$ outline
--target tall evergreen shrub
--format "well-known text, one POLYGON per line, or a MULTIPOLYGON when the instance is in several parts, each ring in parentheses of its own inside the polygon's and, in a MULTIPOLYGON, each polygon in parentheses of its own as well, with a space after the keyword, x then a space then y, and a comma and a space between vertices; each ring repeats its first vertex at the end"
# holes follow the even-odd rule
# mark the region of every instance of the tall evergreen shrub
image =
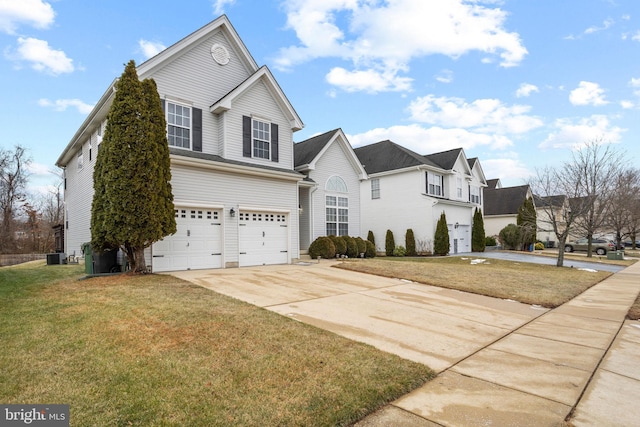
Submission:
POLYGON ((395 242, 394 238, 393 233, 392 231, 388 229, 386 233, 385 244, 385 252, 387 256, 393 256, 393 253, 395 249, 395 242))
POLYGON ((449 234, 448 231, 446 216, 443 211, 437 223, 434 238, 434 255, 445 255, 449 254, 450 250, 449 234))

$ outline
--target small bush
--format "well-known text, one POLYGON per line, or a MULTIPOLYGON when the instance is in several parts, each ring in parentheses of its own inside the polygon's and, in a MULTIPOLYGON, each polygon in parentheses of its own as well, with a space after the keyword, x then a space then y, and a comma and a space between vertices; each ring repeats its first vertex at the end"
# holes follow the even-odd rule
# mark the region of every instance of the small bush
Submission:
POLYGON ((329 237, 332 241, 334 243, 336 255, 340 256, 345 255, 346 255, 347 250, 347 246, 345 240, 340 237, 333 235, 329 236, 329 237))
POLYGON ((358 255, 358 248, 355 239, 349 236, 341 236, 341 238, 345 241, 347 249, 346 250, 346 255, 350 258, 356 258, 358 255))
POLYGON ((500 241, 504 249, 511 250, 515 250, 520 249, 521 245, 521 228, 515 224, 509 224, 500 231, 499 236, 500 241))
POLYGON ((387 230, 386 234, 385 245, 385 252, 387 256, 392 256, 395 248, 395 242, 394 238, 393 233, 391 230, 387 230))
POLYGON ((497 246, 497 242, 494 236, 487 236, 485 239, 485 245, 488 246, 497 246))
POLYGON ((396 247, 395 248, 393 252, 393 256, 397 257, 401 257, 405 256, 406 252, 405 248, 401 245, 396 247))
POLYGON ((360 256, 360 254, 365 254, 366 252, 366 245, 365 240, 360 237, 356 237, 355 239, 357 247, 358 247, 358 256, 360 256))
POLYGON ((312 242, 309 248, 309 254, 312 259, 315 259, 319 257, 326 259, 330 259, 335 257, 335 246, 330 238, 325 236, 321 236, 312 242))
POLYGON ((544 248, 544 244, 540 242, 537 242, 535 245, 535 250, 543 250, 544 248))
POLYGON ((406 252, 406 256, 415 256, 417 255, 416 248, 416 243, 413 230, 408 228, 405 236, 406 252))
POLYGON ((373 243, 375 247, 375 240, 373 232, 370 229, 367 236, 367 240, 373 243))
POLYGON ((365 257, 368 258, 372 258, 376 256, 376 249, 375 244, 368 240, 366 242, 365 240, 366 248, 365 257))

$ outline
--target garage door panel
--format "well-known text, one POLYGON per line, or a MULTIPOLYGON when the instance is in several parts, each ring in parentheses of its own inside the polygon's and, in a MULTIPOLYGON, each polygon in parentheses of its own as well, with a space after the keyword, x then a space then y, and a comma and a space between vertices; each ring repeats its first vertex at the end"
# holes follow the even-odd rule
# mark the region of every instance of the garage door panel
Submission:
POLYGON ((216 210, 197 208, 186 208, 180 207, 175 210, 176 220, 176 233, 163 239, 153 245, 153 272, 166 271, 213 268, 218 268, 222 267, 221 244, 221 225, 220 220, 221 212, 216 210))
POLYGON ((239 219, 239 230, 240 266, 279 264, 283 264, 288 263, 289 259, 288 246, 288 224, 287 215, 264 212, 240 212, 239 219))

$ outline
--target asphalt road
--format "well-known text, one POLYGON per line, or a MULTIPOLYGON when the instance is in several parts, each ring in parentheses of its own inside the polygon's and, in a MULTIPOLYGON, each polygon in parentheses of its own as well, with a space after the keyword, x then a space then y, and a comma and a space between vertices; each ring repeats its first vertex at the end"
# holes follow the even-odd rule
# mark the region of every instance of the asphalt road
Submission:
MULTIPOLYGON (((539 256, 528 253, 522 253, 514 251, 486 251, 488 252, 459 254, 454 256, 485 258, 499 259, 520 262, 534 263, 555 266, 557 261, 556 257, 543 256, 539 256)), ((620 271, 627 267, 622 266, 598 262, 598 257, 594 255, 594 262, 569 260, 565 258, 563 264, 565 267, 582 268, 587 268, 602 271, 606 271, 615 273, 620 271)))

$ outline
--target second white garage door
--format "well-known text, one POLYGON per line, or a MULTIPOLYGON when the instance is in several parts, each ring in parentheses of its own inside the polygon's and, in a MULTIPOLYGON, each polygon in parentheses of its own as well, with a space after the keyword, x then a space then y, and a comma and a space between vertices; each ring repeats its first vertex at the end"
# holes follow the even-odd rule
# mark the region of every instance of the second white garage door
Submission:
POLYGON ((276 213, 243 211, 239 213, 239 266, 267 265, 272 264, 285 264, 289 262, 288 243, 288 215, 281 213, 276 213))
POLYGON ((176 208, 175 215, 177 230, 175 234, 166 237, 162 240, 154 243, 152 250, 152 268, 154 272, 217 268, 222 268, 221 233, 221 211, 217 210, 197 208, 176 208))

